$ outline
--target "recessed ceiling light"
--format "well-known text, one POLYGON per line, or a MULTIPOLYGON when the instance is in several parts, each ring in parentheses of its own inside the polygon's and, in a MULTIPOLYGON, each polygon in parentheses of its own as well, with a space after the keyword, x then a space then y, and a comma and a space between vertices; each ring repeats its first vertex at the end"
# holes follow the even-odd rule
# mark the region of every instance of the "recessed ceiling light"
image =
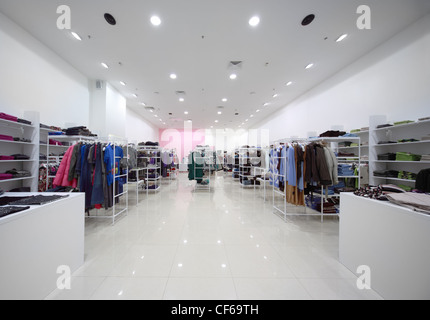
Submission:
POLYGON ((137 98, 139 96, 137 94, 133 94, 133 97, 137 98))
POLYGON ((277 98, 279 95, 278 94, 274 94, 273 97, 273 98, 277 98))
POLYGON ((190 119, 187 121, 190 123, 193 121, 190 119))
POLYGON ((141 104, 142 106, 146 106, 146 105, 143 101, 141 104))
POLYGON ((72 31, 71 33, 73 37, 77 40, 82 41, 81 37, 75 32, 72 31))
POLYGON ((209 128, 213 129, 215 127, 212 126, 209 128))
POLYGON ((248 122, 249 120, 250 119, 246 119, 245 122, 248 122))
POLYGON ((180 103, 181 102, 184 102, 186 100, 183 98, 179 98, 180 103))
POLYGON ((150 113, 154 113, 153 112, 152 108, 150 111, 149 109, 150 113))
POLYGON ((253 27, 254 27, 258 26, 260 22, 260 18, 257 16, 252 17, 249 21, 249 24, 253 27))
POLYGON ((158 120, 161 122, 164 120, 160 119, 158 120))
POLYGON ((175 74, 170 74, 170 78, 173 79, 177 79, 177 75, 175 74))
POLYGON ((293 83, 294 82, 290 81, 285 85, 287 86, 291 86, 293 83))
POLYGON ((237 79, 237 74, 231 74, 230 77, 231 80, 233 80, 237 79))
POLYGON ((166 125, 165 121, 163 124, 164 125, 166 125))
POLYGON ((218 111, 218 115, 222 115, 222 111, 218 111))
POLYGON ((344 40, 346 37, 347 39, 348 34, 344 34, 340 36, 336 41, 336 42, 340 42, 344 40))
POLYGON ((216 120, 215 119, 215 123, 218 123, 220 121, 216 120))
POLYGON ((126 86, 126 83, 122 81, 120 81, 120 84, 124 86, 126 86))
POLYGON ((223 98, 222 101, 223 102, 227 102, 229 100, 227 98, 223 98))
POLYGON ((190 113, 187 111, 185 111, 184 114, 187 115, 190 113))
POLYGON ((158 115, 154 115, 155 118, 158 118, 158 115))
POLYGON ((307 70, 312 68, 313 66, 314 68, 314 64, 312 63, 308 64, 305 68, 307 70))
POLYGON ((153 25, 155 26, 159 26, 161 23, 161 19, 157 16, 152 16, 150 20, 153 25))
POLYGON ((250 115, 250 118, 253 118, 254 116, 255 115, 250 115))
POLYGON ((269 105, 269 103, 264 103, 263 107, 264 106, 265 107, 269 105))
POLYGON ((244 123, 242 123, 242 126, 246 124, 244 123))
POLYGON ((260 111, 261 110, 256 110, 256 113, 259 113, 260 111))
POLYGON ((105 63, 101 63, 101 64, 104 68, 109 69, 109 66, 105 63))

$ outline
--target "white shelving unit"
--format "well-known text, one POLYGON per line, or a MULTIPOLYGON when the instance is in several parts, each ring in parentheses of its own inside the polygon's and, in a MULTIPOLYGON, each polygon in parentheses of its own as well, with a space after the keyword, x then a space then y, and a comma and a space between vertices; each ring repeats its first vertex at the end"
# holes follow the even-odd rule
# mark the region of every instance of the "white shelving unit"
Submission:
POLYGON ((375 185, 388 183, 405 186, 414 189, 416 180, 403 179, 399 177, 383 177, 374 175, 375 171, 400 171, 417 174, 422 170, 430 167, 430 161, 406 161, 384 160, 378 160, 378 155, 390 153, 397 154, 397 152, 405 152, 420 155, 430 155, 430 140, 423 140, 424 137, 430 138, 430 120, 418 121, 406 124, 395 125, 383 128, 378 128, 379 125, 387 124, 387 119, 385 116, 371 117, 370 138, 370 184, 375 185), (414 139, 419 141, 403 142, 398 142, 402 140, 409 140, 414 139))
POLYGON ((37 192, 38 180, 39 148, 39 112, 25 112, 23 118, 33 123, 31 125, 2 119, 0 119, 0 134, 16 138, 29 140, 31 142, 0 140, 0 148, 2 156, 8 156, 16 154, 22 154, 28 156, 30 159, 20 160, 8 160, 0 161, 0 172, 4 173, 9 170, 15 169, 19 171, 26 171, 31 174, 27 177, 21 177, 4 180, 0 180, 0 187, 5 191, 21 187, 29 187, 31 192, 37 192))
POLYGON ((138 152, 138 159, 147 159, 148 163, 146 167, 142 168, 144 172, 144 176, 143 178, 146 192, 147 196, 151 193, 159 192, 161 189, 161 177, 162 179, 161 170, 161 158, 160 154, 161 150, 158 146, 138 146, 137 150, 138 152), (148 178, 152 174, 158 174, 158 177, 152 178, 148 178), (149 164, 151 159, 155 159, 155 164, 149 164), (154 185, 157 187, 154 189, 149 189, 150 185, 154 185), (144 156, 140 155, 139 156, 139 152, 144 152, 144 156))
POLYGON ((255 172, 255 168, 259 168, 261 163, 261 157, 258 157, 257 154, 259 148, 255 147, 250 147, 248 148, 239 148, 239 179, 240 177, 239 183, 241 187, 248 188, 254 188, 255 190, 256 185, 255 172), (243 183, 244 179, 248 179, 248 181, 253 181, 253 183, 249 185, 243 183))

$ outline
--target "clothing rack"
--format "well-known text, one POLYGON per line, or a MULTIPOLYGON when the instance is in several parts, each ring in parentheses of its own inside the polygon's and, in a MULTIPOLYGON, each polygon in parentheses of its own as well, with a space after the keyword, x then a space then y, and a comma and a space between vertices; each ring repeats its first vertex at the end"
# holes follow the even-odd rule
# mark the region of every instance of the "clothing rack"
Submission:
POLYGON ((53 140, 64 143, 65 142, 71 144, 63 147, 67 147, 67 149, 72 145, 78 143, 82 143, 95 142, 97 137, 85 136, 78 136, 56 135, 49 135, 48 133, 47 140, 47 145, 46 166, 47 170, 46 181, 46 190, 49 190, 49 183, 50 179, 54 179, 56 175, 49 175, 49 166, 53 164, 52 162, 56 162, 59 166, 64 156, 50 156, 50 148, 59 148, 55 145, 50 145, 50 140, 53 140))
MULTIPOLYGON (((128 173, 129 169, 128 165, 129 151, 128 152, 129 146, 127 138, 118 137, 113 135, 109 135, 106 139, 103 138, 97 139, 93 142, 97 143, 101 143, 114 146, 113 147, 114 165, 112 193, 113 199, 112 215, 100 215, 88 216, 88 218, 107 219, 112 219, 112 225, 114 225, 117 217, 123 214, 127 215, 128 211, 129 201, 128 194, 129 196, 128 183, 128 173), (123 192, 116 194, 116 187, 119 183, 119 179, 123 178, 126 180, 123 186, 127 186, 127 190, 123 190, 123 192), (116 213, 117 206, 116 202, 122 196, 125 196, 125 208, 116 213), (125 173, 121 174, 116 174, 116 164, 118 158, 118 173, 120 173, 121 164, 121 160, 125 159, 126 166, 125 173), (116 153, 116 148, 117 146, 127 150, 125 157, 120 155, 116 153)), ((119 185, 118 188, 119 191, 119 185)))
MULTIPOLYGON (((281 192, 279 189, 279 182, 287 182, 287 159, 286 150, 282 150, 280 156, 273 156, 278 153, 277 149, 280 148, 290 147, 294 144, 306 144, 308 139, 294 138, 288 139, 281 139, 276 141, 271 144, 271 149, 270 153, 271 157, 270 162, 271 177, 272 191, 272 199, 274 214, 278 215, 282 215, 286 222, 288 216, 320 216, 320 214, 308 213, 306 204, 304 207, 304 212, 300 213, 296 212, 292 212, 287 209, 292 208, 296 209, 300 206, 289 204, 287 201, 286 191, 281 192), (275 196, 281 196, 283 200, 283 207, 278 207, 275 201, 275 196), (278 164, 283 161, 285 164, 281 167, 283 170, 278 172, 277 168, 278 164)), ((285 184, 283 188, 286 188, 285 184)))
POLYGON ((211 192, 211 179, 213 156, 213 150, 208 147, 196 147, 192 154, 192 160, 194 165, 193 168, 194 172, 194 177, 198 176, 197 175, 197 170, 204 172, 201 178, 195 179, 197 182, 194 188, 194 191, 201 191, 199 190, 207 191, 211 192), (196 164, 202 165, 199 167, 197 167, 196 164), (202 180, 199 184, 198 180, 202 180))
POLYGON ((161 148, 158 146, 138 146, 137 151, 142 151, 146 153, 155 153, 155 155, 149 156, 142 156, 138 154, 138 159, 149 159, 147 160, 155 159, 155 165, 149 168, 149 164, 146 164, 146 167, 142 168, 146 171, 144 178, 147 196, 149 196, 149 192, 157 192, 161 190, 161 180, 162 176, 161 165, 161 148), (159 175, 154 178, 149 178, 150 174, 150 171, 159 175), (155 183, 155 189, 150 189, 150 183, 155 183))

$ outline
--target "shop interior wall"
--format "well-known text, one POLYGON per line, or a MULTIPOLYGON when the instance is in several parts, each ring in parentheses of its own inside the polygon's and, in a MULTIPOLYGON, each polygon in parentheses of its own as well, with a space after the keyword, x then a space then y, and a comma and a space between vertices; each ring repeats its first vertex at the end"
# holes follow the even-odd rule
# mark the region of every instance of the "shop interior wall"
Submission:
POLYGON ((334 128, 342 128, 349 130, 369 126, 369 117, 373 115, 386 115, 388 121, 417 120, 418 118, 430 116, 430 15, 427 15, 403 31, 335 75, 311 90, 279 111, 276 112, 258 124, 253 127, 270 130, 270 137, 271 141, 293 136, 300 137, 308 137, 310 133, 321 133, 334 128))
POLYGON ((56 54, 0 12, 0 111, 22 118, 24 111, 40 111, 40 121, 45 124, 63 127, 67 124, 72 124, 88 126, 90 98, 88 79, 56 54))

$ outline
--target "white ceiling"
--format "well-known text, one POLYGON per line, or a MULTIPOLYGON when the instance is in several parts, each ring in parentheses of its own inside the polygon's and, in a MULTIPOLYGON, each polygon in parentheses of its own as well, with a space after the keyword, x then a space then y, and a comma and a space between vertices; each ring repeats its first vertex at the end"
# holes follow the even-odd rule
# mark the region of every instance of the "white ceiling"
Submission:
POLYGON ((134 0, 0 0, 0 11, 13 20, 62 57, 91 80, 101 79, 110 83, 127 98, 127 105, 158 127, 183 127, 183 120, 192 119, 194 128, 236 128, 249 119, 244 128, 261 121, 271 113, 284 106, 390 38, 420 18, 430 12, 430 0, 366 0, 372 12, 372 30, 362 31, 356 27, 358 6, 363 4, 362 0, 134 0), (84 40, 80 42, 71 37, 70 32, 59 30, 55 25, 59 16, 56 12, 59 5, 69 5, 72 16, 72 29, 84 40), (228 67, 230 61, 244 61, 235 81, 228 79, 231 72, 228 67), (301 26, 301 20, 309 14, 316 14, 315 22, 306 27, 301 26), (111 13, 117 20, 117 26, 109 26, 103 18, 105 12, 111 13), (261 22, 255 29, 247 23, 253 15, 259 15, 261 22), (158 15, 163 21, 158 28, 149 23, 151 15, 158 15), (157 119, 139 103, 156 108, 157 119), (186 91, 185 102, 180 102, 175 91, 186 91), (344 42, 336 43, 336 39, 346 32, 349 36, 344 42), (311 62, 315 64, 314 68, 305 71, 305 66, 311 62), (217 114, 217 106, 225 107, 222 115, 217 114), (107 70, 100 66, 103 61, 111 67, 107 70), (168 77, 175 72, 178 77, 175 81, 168 77), (292 86, 284 86, 289 80, 294 82, 292 86), (120 81, 126 82, 126 86, 121 86, 120 81), (228 102, 222 102, 222 98, 228 98, 228 102), (275 93, 280 95, 276 98, 272 97, 275 93), (166 125, 159 122, 160 117, 166 125))

